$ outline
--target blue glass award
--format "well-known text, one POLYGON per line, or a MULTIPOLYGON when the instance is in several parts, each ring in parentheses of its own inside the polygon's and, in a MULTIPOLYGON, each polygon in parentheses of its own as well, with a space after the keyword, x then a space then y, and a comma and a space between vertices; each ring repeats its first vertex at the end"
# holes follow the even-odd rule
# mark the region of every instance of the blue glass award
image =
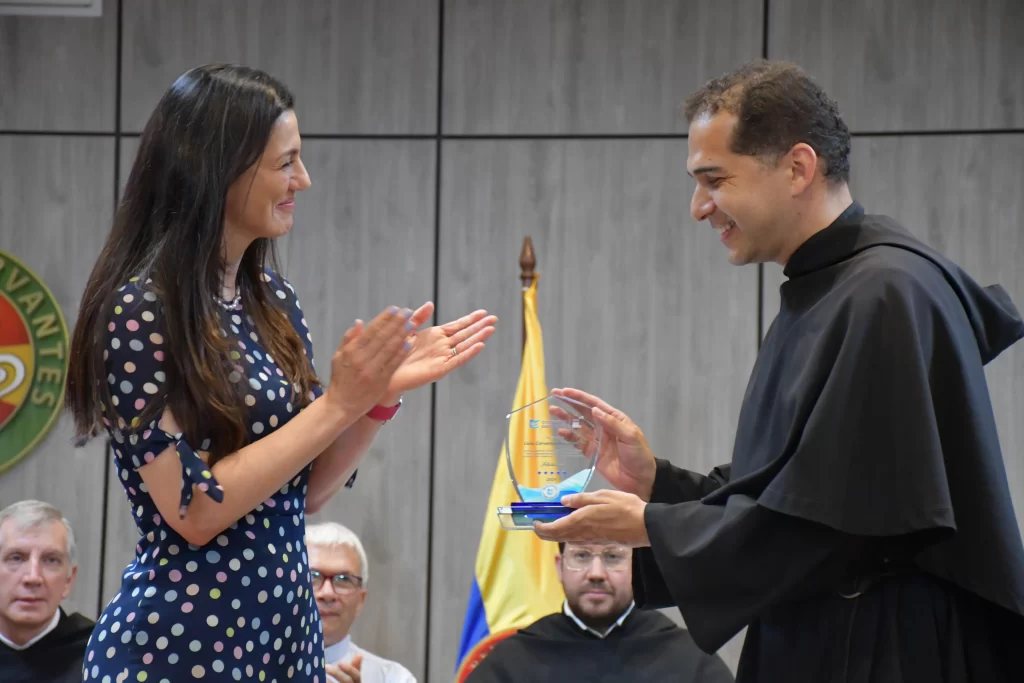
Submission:
POLYGON ((534 521, 549 522, 573 512, 559 502, 563 496, 584 491, 589 483, 597 464, 602 432, 601 428, 592 417, 589 406, 566 397, 552 395, 519 408, 507 415, 508 426, 505 444, 505 454, 509 475, 518 500, 497 509, 502 528, 510 530, 532 530, 534 521))

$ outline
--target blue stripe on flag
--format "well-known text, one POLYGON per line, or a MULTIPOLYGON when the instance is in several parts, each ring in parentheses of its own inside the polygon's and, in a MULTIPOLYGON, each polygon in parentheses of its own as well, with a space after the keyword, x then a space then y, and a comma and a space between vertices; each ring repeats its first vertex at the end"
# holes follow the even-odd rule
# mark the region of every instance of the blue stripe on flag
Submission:
POLYGON ((482 596, 476 578, 474 577, 467 607, 463 630, 460 642, 456 667, 456 671, 473 647, 489 635, 489 628, 482 596))

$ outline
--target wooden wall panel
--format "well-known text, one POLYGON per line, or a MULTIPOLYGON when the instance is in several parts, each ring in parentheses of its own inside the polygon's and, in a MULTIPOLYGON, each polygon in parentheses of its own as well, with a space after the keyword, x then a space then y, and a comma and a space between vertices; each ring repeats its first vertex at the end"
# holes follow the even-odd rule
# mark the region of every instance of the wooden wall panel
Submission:
POLYGON ((537 3, 514 0, 451 0, 445 3, 444 133, 452 134, 562 134, 686 132, 680 102, 702 82, 761 54, 762 0, 731 0, 709 3, 680 0, 648 0, 644 2, 621 2, 617 0, 571 0, 537 3))
MULTIPOLYGON (((1020 309, 1024 311, 1024 233, 1021 228, 1024 205, 1019 188, 1024 187, 1024 169, 1019 161, 1024 155, 1024 135, 967 135, 937 137, 927 136, 871 137, 855 139, 852 156, 851 189, 868 212, 887 214, 900 221, 911 232, 956 262, 982 284, 1002 283, 1020 309)), ((1024 466, 1020 456, 1024 451, 1024 422, 1020 408, 1024 392, 1024 343, 1019 343, 988 366, 987 375, 1019 524, 1024 528, 1024 466)), ((778 287, 784 279, 778 265, 766 266, 764 319, 766 328, 779 309, 778 287)))
POLYGON ((494 512, 485 508, 518 375, 521 337, 518 256, 523 236, 532 236, 539 260, 538 308, 543 328, 548 388, 570 385, 593 391, 632 416, 644 428, 656 453, 701 472, 730 459, 735 423, 756 348, 756 270, 730 267, 712 229, 692 224, 687 211, 692 184, 685 174, 686 141, 607 140, 557 141, 446 141, 443 168, 439 301, 442 316, 479 306, 494 311, 502 318, 493 342, 478 361, 438 388, 431 582, 430 676, 433 681, 447 680, 453 670, 483 517, 494 512))
POLYGON ((763 267, 763 311, 762 336, 767 333, 771 323, 780 310, 781 300, 779 289, 786 279, 781 265, 773 263, 765 263, 763 267))
POLYGON ((107 1, 102 17, 77 18, 0 16, 0 131, 92 131, 113 132, 115 123, 116 53, 117 2, 107 1))
POLYGON ((355 133, 394 134, 433 133, 436 129, 439 0, 304 0, 301 5, 283 11, 279 2, 266 0, 133 0, 124 4, 122 113, 125 131, 140 132, 158 100, 177 77, 190 68, 209 62, 230 61, 264 69, 281 79, 296 94, 300 128, 307 133, 355 133))
POLYGON ((794 61, 808 70, 838 102, 851 129, 859 132, 998 129, 1024 126, 1024 41, 1024 4, 1016 0, 988 0, 984 2, 963 2, 959 0, 860 0, 770 0, 769 57, 794 61))
MULTIPOLYGON (((70 335, 76 320, 81 293, 110 226, 114 167, 113 140, 101 137, 0 136, 0 159, 17 160, 16 164, 0 165, 0 249, 20 260, 48 286, 63 311, 70 335)), ((69 415, 63 415, 44 440, 29 455, 0 476, 0 508, 25 498, 41 499, 59 507, 76 533, 79 568, 75 587, 64 607, 95 619, 97 615, 105 463, 103 454, 106 442, 98 438, 79 450, 72 445, 73 425, 69 415)))

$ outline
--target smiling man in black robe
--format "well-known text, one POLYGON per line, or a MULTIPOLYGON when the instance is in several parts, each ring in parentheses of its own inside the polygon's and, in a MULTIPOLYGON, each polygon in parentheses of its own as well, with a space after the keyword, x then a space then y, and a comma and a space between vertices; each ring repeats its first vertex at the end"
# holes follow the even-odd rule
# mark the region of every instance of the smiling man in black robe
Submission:
POLYGON ((780 311, 764 339, 742 404, 732 461, 706 476, 680 469, 652 455, 641 430, 630 418, 598 398, 573 389, 554 391, 587 402, 605 433, 597 467, 618 490, 569 496, 564 504, 578 509, 558 522, 537 525, 537 534, 550 540, 619 542, 635 547, 634 587, 638 606, 678 605, 698 646, 711 653, 747 626, 736 681, 803 683, 1024 682, 1024 550, 1013 510, 983 367, 1024 335, 1021 317, 1002 287, 982 287, 955 264, 919 241, 892 219, 867 213, 848 190, 850 135, 834 102, 798 68, 783 63, 756 62, 708 83, 687 100, 689 171, 697 180, 690 211, 718 231, 733 265, 776 262, 785 268, 780 311))
POLYGON ((635 610, 632 586, 632 549, 617 545, 583 544, 560 544, 555 567, 566 596, 562 611, 540 618, 536 622, 499 642, 466 679, 466 683, 562 683, 566 681, 652 683, 733 683, 735 677, 719 656, 704 653, 694 643, 689 634, 659 612, 635 610))

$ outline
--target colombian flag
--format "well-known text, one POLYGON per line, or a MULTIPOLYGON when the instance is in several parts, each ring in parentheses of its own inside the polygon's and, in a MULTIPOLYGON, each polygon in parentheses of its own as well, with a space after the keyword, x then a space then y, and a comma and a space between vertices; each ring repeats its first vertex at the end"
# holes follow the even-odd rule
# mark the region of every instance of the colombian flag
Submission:
MULTIPOLYGON (((501 528, 496 509, 519 499, 508 473, 503 444, 498 460, 477 553, 474 576, 458 654, 457 680, 462 681, 477 663, 498 641, 542 617, 558 611, 565 597, 555 570, 554 558, 557 552, 557 543, 542 541, 531 531, 507 531, 501 528)), ((536 306, 536 276, 532 285, 523 291, 524 319, 526 337, 521 370, 513 405, 513 410, 548 396, 544 367, 543 341, 536 306)), ((511 456, 514 461, 521 456, 520 450, 527 437, 529 410, 512 417, 511 434, 515 434, 511 456)))

